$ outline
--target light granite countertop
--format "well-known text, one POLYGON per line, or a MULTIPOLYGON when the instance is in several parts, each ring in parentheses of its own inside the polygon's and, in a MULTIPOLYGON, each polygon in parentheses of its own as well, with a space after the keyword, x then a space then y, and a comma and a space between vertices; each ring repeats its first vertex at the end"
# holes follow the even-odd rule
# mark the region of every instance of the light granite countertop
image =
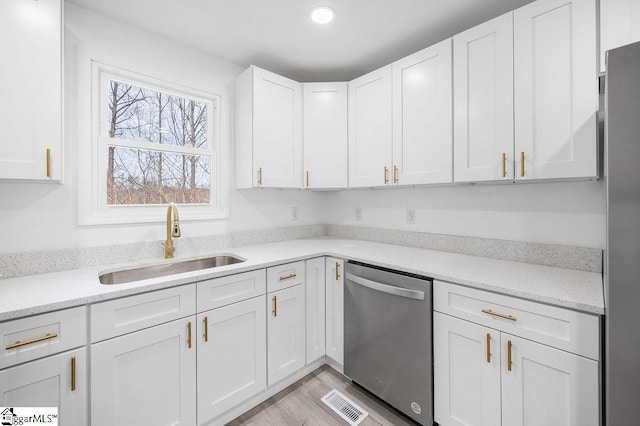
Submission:
POLYGON ((0 321, 71 307, 223 276, 324 255, 363 262, 481 289, 594 314, 604 314, 603 283, 601 273, 581 271, 503 260, 414 248, 357 240, 326 238, 292 240, 275 243, 246 246, 188 257, 177 256, 173 261, 158 259, 142 263, 111 265, 104 267, 91 267, 66 271, 4 279, 0 280, 0 321), (233 254, 247 260, 241 263, 210 269, 115 285, 101 285, 98 279, 99 274, 120 269, 206 257, 218 254, 233 254))

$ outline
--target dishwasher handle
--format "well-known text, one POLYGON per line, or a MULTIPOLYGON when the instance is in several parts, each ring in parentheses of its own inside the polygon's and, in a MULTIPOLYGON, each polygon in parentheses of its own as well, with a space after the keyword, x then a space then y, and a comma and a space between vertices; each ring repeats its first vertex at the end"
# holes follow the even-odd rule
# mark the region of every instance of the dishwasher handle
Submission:
POLYGON ((346 273, 345 278, 350 281, 368 288, 390 294, 412 299, 425 300, 425 292, 414 290, 380 283, 357 276, 351 273, 346 273))

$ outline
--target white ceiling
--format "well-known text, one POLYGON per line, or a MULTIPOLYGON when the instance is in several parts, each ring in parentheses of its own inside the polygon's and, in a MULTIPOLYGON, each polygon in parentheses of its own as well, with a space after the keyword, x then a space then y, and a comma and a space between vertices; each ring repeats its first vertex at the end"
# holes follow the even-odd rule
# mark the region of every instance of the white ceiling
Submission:
POLYGON ((301 81, 347 81, 437 42, 478 24, 528 3, 533 0, 96 0, 69 0, 76 4, 184 43, 243 66, 253 64, 301 81), (336 11, 336 17, 332 23, 325 25, 314 24, 309 17, 310 10, 317 5, 328 5, 336 11))

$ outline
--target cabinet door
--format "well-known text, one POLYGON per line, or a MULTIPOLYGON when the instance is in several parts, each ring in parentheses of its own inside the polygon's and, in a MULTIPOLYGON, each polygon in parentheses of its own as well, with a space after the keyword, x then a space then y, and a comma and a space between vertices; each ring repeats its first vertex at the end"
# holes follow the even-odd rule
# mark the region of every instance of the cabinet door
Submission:
POLYGON ((305 281, 306 303, 306 362, 308 364, 324 356, 325 354, 325 257, 311 259, 306 261, 306 277, 305 281))
POLYGON ((0 371, 0 405, 7 407, 58 407, 58 419, 60 425, 83 426, 87 425, 87 403, 86 350, 83 348, 45 358, 0 371))
MULTIPOLYGON (((500 383, 500 332, 490 328, 482 327, 473 323, 436 312, 434 312, 434 420, 442 426, 457 425, 471 426, 476 425, 493 426, 501 424, 500 399, 501 392, 500 383)), ((504 425, 512 425, 507 421, 504 425)))
POLYGON ((454 181, 459 182, 513 180, 513 16, 511 12, 454 36, 454 181))
POLYGON ((254 98, 253 111, 253 144, 254 168, 261 171, 262 187, 293 188, 301 188, 302 182, 302 93, 301 84, 289 79, 253 66, 253 94, 254 98))
POLYGON ((11 59, 0 70, 0 80, 4 82, 0 87, 0 113, 2 128, 2 137, 0 141, 0 178, 48 180, 61 180, 62 173, 62 0, 3 0, 0 4, 0 57, 11 59))
POLYGON ((344 267, 344 260, 328 257, 326 260, 326 354, 341 365, 344 365, 344 279, 343 275, 344 267))
POLYGON ((194 317, 164 324, 95 344, 91 345, 91 425, 193 425, 196 421, 196 343, 194 317))
POLYGON ((601 38, 600 49, 600 72, 606 71, 605 56, 605 52, 612 49, 636 42, 640 41, 640 2, 637 0, 600 0, 600 34, 601 38))
POLYGON ((391 183, 390 171, 392 154, 392 65, 384 67, 349 82, 349 176, 349 187, 364 187, 383 186, 391 183))
POLYGON ((393 183, 403 185, 438 183, 447 183, 452 181, 453 160, 452 155, 453 132, 452 105, 452 51, 451 38, 393 63, 393 183))
POLYGON ((218 416, 227 410, 255 395, 266 388, 266 314, 265 295, 198 314, 198 347, 197 351, 198 393, 198 424, 202 424, 218 416))
POLYGON ((515 129, 516 179, 530 179, 596 177, 597 173, 597 132, 596 128, 598 91, 596 56, 596 0, 538 0, 514 11, 515 129))
POLYGON ((279 291, 268 294, 267 301, 268 375, 268 385, 271 386, 287 376, 297 371, 305 365, 305 294, 304 285, 297 285, 279 291))
POLYGON ((534 342, 502 333, 502 424, 512 426, 596 426, 600 424, 599 401, 598 362, 534 342), (511 372, 508 368, 509 354, 509 342, 511 342, 511 372))
POLYGON ((303 83, 304 161, 305 180, 304 187, 309 188, 347 188, 347 143, 348 139, 347 124, 347 83, 343 82, 335 83, 303 83))

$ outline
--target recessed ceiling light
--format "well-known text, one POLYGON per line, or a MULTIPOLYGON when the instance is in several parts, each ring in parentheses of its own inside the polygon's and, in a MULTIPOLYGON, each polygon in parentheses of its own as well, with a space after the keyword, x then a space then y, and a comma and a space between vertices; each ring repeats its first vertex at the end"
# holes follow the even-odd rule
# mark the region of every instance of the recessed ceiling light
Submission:
POLYGON ((332 21, 335 15, 334 10, 326 6, 320 6, 313 9, 310 14, 311 18, 315 23, 322 24, 326 24, 332 21))

